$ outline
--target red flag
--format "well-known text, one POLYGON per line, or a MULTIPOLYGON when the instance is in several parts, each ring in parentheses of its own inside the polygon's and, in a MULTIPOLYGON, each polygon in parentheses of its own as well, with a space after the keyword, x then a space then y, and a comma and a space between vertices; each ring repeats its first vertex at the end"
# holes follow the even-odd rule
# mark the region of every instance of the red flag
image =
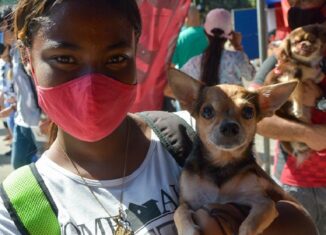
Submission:
POLYGON ((163 94, 164 88, 167 82, 166 72, 169 65, 178 35, 179 31, 183 24, 191 2, 190 0, 140 0, 139 6, 141 13, 143 28, 142 34, 139 42, 136 62, 137 64, 137 79, 139 84, 138 87, 136 100, 131 112, 137 112, 147 110, 159 110, 162 108, 163 100, 163 94))

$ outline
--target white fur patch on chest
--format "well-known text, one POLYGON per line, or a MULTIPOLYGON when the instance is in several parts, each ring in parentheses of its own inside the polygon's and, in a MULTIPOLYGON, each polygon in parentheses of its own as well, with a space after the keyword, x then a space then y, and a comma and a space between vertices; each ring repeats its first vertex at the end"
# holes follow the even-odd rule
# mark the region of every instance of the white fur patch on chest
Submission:
POLYGON ((289 75, 283 75, 279 77, 278 80, 280 82, 287 82, 291 80, 289 79, 291 79, 289 75))
POLYGON ((206 180, 201 179, 198 175, 190 175, 186 173, 181 177, 181 188, 182 198, 189 203, 189 204, 193 210, 197 210, 198 209, 203 205, 210 203, 218 202, 219 196, 219 188, 212 182, 210 182, 206 180))

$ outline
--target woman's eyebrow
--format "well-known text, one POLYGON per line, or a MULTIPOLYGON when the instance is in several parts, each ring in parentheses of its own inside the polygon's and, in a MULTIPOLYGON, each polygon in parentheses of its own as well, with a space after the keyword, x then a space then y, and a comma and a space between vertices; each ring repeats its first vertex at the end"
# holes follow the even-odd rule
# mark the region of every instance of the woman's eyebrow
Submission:
POLYGON ((108 48, 105 49, 110 50, 120 48, 129 48, 131 47, 131 43, 124 40, 122 40, 116 43, 114 43, 106 47, 108 48))
POLYGON ((48 49, 54 49, 58 48, 63 49, 68 49, 77 50, 81 49, 81 47, 75 44, 64 41, 57 41, 51 40, 47 40, 45 43, 45 48, 48 49))

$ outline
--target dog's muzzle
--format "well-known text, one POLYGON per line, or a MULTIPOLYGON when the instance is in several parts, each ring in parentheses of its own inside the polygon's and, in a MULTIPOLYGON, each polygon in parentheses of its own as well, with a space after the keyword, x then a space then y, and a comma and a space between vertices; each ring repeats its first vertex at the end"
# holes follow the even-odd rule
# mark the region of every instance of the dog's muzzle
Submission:
POLYGON ((226 137, 234 137, 238 135, 240 131, 240 125, 235 122, 223 121, 221 124, 219 129, 221 134, 226 137))
POLYGON ((211 140, 214 143, 218 146, 227 149, 231 149, 236 147, 242 144, 244 140, 243 135, 243 131, 239 124, 237 122, 231 121, 223 121, 217 129, 211 140))

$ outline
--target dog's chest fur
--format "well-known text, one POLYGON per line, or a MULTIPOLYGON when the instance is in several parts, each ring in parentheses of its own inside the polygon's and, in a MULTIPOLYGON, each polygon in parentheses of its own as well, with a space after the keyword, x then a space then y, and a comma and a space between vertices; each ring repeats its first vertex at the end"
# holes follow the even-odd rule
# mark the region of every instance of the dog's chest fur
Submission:
POLYGON ((254 158, 250 151, 247 157, 235 163, 222 167, 214 167, 199 154, 195 150, 187 163, 181 176, 181 198, 189 204, 193 210, 195 210, 206 204, 213 203, 223 203, 240 201, 246 204, 246 202, 250 201, 253 194, 254 196, 256 191, 260 196, 264 187, 260 184, 261 178, 253 173, 253 169, 257 166, 254 158), (238 195, 244 195, 240 199, 238 195))

